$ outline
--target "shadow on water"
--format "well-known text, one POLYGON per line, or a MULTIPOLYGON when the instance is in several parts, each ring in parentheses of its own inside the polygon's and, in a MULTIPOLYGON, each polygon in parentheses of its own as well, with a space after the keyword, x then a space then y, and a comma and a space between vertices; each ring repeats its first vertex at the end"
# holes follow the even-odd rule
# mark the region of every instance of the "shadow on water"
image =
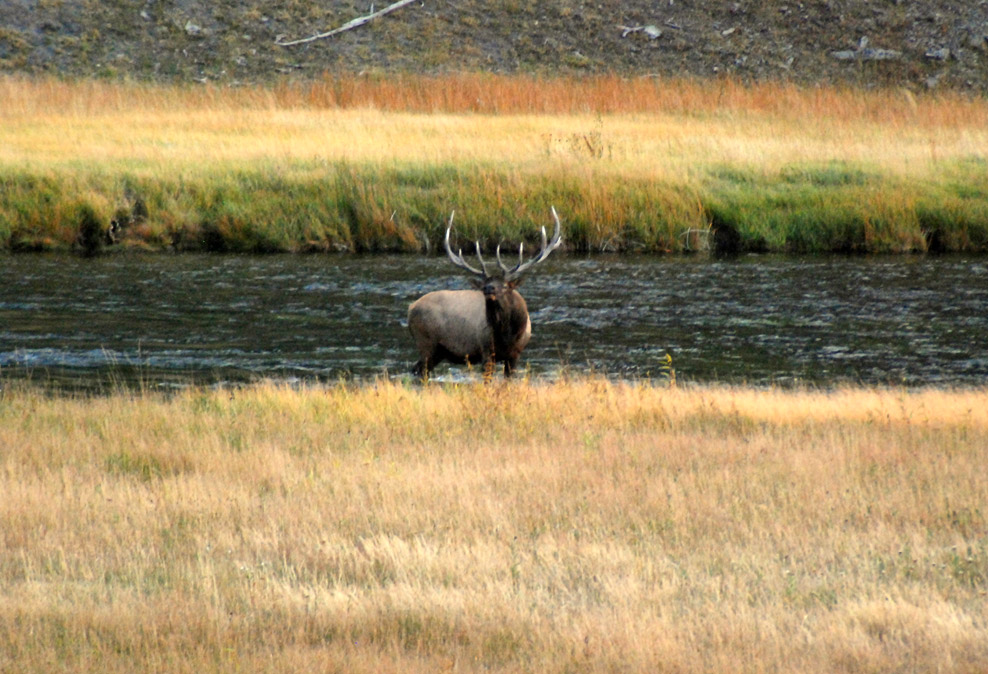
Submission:
MULTIPOLYGON (((523 357, 531 376, 552 378, 562 372, 596 372, 623 379, 657 376, 669 353, 680 381, 779 384, 985 385, 988 374, 988 259, 959 257, 827 258, 744 257, 735 259, 558 256, 530 276, 522 289, 532 312, 534 337, 523 357)), ((291 381, 317 381, 405 374, 417 356, 404 324, 408 303, 431 289, 468 287, 444 259, 402 256, 239 256, 123 254, 92 259, 37 255, 0 257, 0 378, 29 379, 62 388, 98 389, 139 385, 163 387, 272 378, 291 381)))

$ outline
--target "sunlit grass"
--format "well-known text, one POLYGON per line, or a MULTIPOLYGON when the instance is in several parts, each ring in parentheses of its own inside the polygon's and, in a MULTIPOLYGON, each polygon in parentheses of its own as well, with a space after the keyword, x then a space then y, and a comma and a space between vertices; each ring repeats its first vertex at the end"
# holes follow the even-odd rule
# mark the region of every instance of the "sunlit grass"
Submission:
POLYGON ((297 390, 276 385, 159 395, 144 392, 75 399, 8 384, 0 402, 0 670, 19 671, 510 671, 982 671, 988 661, 988 545, 984 505, 988 500, 988 394, 984 391, 672 389, 588 379, 550 384, 505 383, 413 387, 389 382, 297 390))
POLYGON ((145 229, 131 231, 133 243, 205 248, 217 239, 230 249, 422 250, 454 207, 480 236, 494 240, 542 225, 553 202, 571 225, 570 244, 582 249, 679 250, 686 229, 710 227, 739 233, 742 246, 751 249, 897 251, 927 249, 982 250, 988 247, 988 212, 983 178, 988 161, 988 103, 980 99, 917 97, 907 92, 808 90, 778 85, 671 82, 643 79, 544 80, 520 77, 452 76, 448 78, 347 79, 279 89, 192 89, 87 82, 0 80, 0 170, 5 176, 0 196, 0 238, 9 248, 65 247, 74 241, 78 224, 71 218, 79 201, 88 203, 106 223, 140 196, 150 207, 145 229))
POLYGON ((544 81, 493 77, 475 85, 490 88, 485 97, 510 96, 510 104, 477 104, 457 95, 430 103, 402 93, 415 84, 435 97, 446 87, 446 80, 387 83, 356 81, 348 84, 370 90, 361 95, 331 97, 305 94, 305 90, 261 91, 171 89, 121 85, 2 80, 3 94, 0 158, 10 164, 83 164, 90 161, 148 164, 153 171, 158 161, 183 167, 231 161, 345 159, 361 162, 464 162, 539 164, 548 159, 587 159, 581 137, 600 129, 604 170, 631 170, 652 175, 680 175, 710 164, 756 164, 770 172, 790 163, 863 162, 910 175, 934 170, 937 161, 983 155, 988 125, 988 103, 963 99, 923 99, 920 105, 910 93, 813 92, 767 84, 752 88, 639 80, 544 81), (557 90, 562 86, 569 95, 559 101, 542 88, 557 90), (510 94, 528 88, 533 89, 530 100, 510 94))

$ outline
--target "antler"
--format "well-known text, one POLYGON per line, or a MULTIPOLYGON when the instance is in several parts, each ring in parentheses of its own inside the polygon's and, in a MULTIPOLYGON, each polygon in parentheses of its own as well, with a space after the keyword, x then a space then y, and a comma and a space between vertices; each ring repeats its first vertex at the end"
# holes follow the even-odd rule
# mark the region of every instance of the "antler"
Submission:
POLYGON ((552 252, 562 244, 560 220, 553 205, 551 211, 555 224, 554 232, 551 240, 547 240, 547 235, 544 225, 541 230, 541 251, 527 262, 523 261, 523 243, 519 247, 519 262, 513 269, 507 269, 501 260, 498 249, 497 259, 507 281, 517 280, 532 267, 544 261, 552 252))
MULTIPOLYGON (((544 261, 562 243, 561 234, 561 223, 554 207, 550 207, 555 224, 554 232, 551 240, 547 239, 545 227, 541 228, 541 251, 528 261, 524 261, 523 242, 519 247, 519 262, 514 268, 508 268, 502 260, 499 244, 495 252, 496 260, 506 282, 516 280, 534 266, 544 261)), ((464 260, 461 248, 454 255, 449 242, 452 227, 454 210, 451 214, 444 241, 446 251, 453 264, 484 278, 489 278, 487 268, 482 256, 479 241, 474 242, 476 253, 481 266, 480 271, 464 260)))
POLYGON ((488 277, 487 269, 481 254, 479 241, 475 242, 476 253, 481 266, 481 270, 476 269, 464 260, 462 253, 462 249, 458 249, 458 253, 454 254, 450 246, 450 237, 455 209, 451 214, 446 232, 444 243, 445 249, 450 259, 454 265, 465 269, 476 275, 486 278, 488 277))

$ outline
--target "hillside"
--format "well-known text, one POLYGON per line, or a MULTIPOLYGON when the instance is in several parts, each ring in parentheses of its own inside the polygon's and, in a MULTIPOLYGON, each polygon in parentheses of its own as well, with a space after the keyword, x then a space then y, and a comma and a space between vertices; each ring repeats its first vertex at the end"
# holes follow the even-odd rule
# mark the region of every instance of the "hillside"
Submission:
POLYGON ((666 0, 523 2, 516 0, 488 3, 472 0, 421 0, 338 36, 289 47, 275 44, 330 30, 385 6, 387 2, 267 0, 4 0, 0 5, 0 72, 172 82, 210 82, 233 85, 305 80, 340 71, 440 73, 465 70, 538 73, 620 73, 630 75, 709 77, 729 76, 745 81, 784 80, 807 84, 850 84, 867 87, 904 86, 917 91, 931 89, 988 93, 988 3, 984 1, 817 0, 796 2, 666 0))

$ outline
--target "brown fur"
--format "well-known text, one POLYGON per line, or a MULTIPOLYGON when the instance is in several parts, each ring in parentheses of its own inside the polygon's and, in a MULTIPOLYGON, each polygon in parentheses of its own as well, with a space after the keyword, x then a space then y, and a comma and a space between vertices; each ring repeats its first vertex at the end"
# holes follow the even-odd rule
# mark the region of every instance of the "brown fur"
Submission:
POLYGON ((418 376, 426 377, 441 362, 484 365, 491 361, 504 364, 504 375, 510 377, 531 335, 531 325, 525 300, 515 289, 516 283, 494 279, 487 282, 482 290, 436 291, 427 294, 409 306, 408 325, 419 352, 419 359, 412 371, 418 376))

